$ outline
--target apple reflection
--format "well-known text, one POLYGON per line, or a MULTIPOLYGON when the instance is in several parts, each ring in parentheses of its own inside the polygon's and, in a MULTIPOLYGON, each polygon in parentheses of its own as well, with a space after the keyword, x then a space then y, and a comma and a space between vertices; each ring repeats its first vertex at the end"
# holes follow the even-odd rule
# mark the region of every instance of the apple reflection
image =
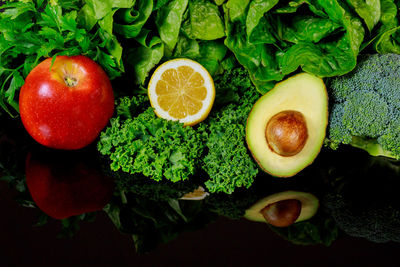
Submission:
POLYGON ((56 219, 62 219, 81 214, 101 210, 110 200, 113 194, 114 186, 112 179, 101 173, 92 158, 90 154, 83 151, 60 151, 41 148, 30 151, 27 155, 25 172, 27 187, 34 201, 41 210, 49 216, 56 219))

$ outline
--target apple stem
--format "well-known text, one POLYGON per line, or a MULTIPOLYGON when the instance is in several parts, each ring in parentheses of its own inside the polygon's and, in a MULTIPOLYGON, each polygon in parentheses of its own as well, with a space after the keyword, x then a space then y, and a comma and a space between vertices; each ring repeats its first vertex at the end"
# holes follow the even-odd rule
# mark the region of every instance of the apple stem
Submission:
POLYGON ((64 80, 67 86, 69 87, 73 87, 77 85, 77 79, 72 77, 67 76, 67 77, 64 78, 64 80))

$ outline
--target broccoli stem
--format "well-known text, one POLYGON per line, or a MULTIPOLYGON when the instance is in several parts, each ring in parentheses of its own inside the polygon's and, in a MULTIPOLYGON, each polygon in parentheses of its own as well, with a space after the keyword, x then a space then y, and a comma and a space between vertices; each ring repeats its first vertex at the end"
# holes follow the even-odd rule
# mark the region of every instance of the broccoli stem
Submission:
POLYGON ((350 145, 354 147, 362 149, 369 153, 372 156, 382 156, 394 159, 398 159, 394 154, 389 151, 385 150, 375 139, 368 139, 360 137, 353 136, 350 145))

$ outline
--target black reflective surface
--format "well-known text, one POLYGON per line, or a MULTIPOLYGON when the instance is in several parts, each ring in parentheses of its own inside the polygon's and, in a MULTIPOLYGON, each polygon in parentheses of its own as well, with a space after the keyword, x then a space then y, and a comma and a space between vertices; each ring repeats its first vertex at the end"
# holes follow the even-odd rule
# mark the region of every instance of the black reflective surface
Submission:
POLYGON ((398 188, 399 163, 380 158, 372 158, 357 149, 345 148, 335 152, 323 150, 316 162, 292 179, 276 181, 267 177, 259 177, 251 189, 229 196, 211 196, 202 201, 169 200, 158 198, 153 195, 151 199, 137 193, 121 196, 116 192, 112 197, 109 192, 114 188, 102 167, 94 146, 75 152, 59 152, 46 149, 35 144, 25 133, 18 122, 2 118, 2 124, 7 126, 0 131, 0 158, 2 179, 0 186, 2 218, 0 244, 1 266, 194 266, 207 265, 248 266, 254 264, 277 266, 398 266, 396 257, 400 247, 400 212, 398 188), (320 199, 320 210, 311 220, 285 228, 277 228, 241 218, 240 209, 255 201, 261 196, 283 190, 308 190, 320 199), (28 179, 39 179, 44 186, 40 187, 28 179), (83 212, 89 213, 70 217, 83 212))

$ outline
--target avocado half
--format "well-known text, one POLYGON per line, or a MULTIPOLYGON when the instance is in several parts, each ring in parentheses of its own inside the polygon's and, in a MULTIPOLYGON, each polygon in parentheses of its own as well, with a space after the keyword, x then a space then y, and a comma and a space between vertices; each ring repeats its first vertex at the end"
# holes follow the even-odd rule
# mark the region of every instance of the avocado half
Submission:
POLYGON ((282 191, 284 192, 275 193, 259 200, 249 208, 246 211, 244 217, 249 220, 259 222, 263 222, 268 223, 262 213, 262 210, 272 204, 287 200, 297 200, 301 203, 301 207, 300 212, 297 218, 293 223, 302 221, 307 220, 314 216, 318 210, 319 206, 319 200, 313 194, 299 191, 282 191))
POLYGON ((246 128, 246 142, 254 158, 263 171, 277 177, 291 177, 312 163, 317 156, 323 144, 326 132, 326 128, 328 123, 328 96, 325 85, 322 79, 307 73, 300 73, 285 80, 279 83, 270 91, 261 97, 254 105, 248 117, 246 128))

